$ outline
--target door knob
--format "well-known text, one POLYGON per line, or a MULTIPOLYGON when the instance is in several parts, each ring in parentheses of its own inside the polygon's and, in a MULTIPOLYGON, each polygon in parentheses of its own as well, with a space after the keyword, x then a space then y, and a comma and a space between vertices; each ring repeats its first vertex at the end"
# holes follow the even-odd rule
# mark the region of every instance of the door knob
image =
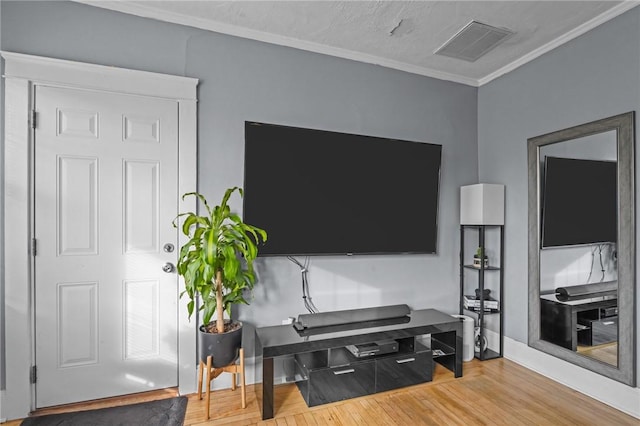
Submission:
POLYGON ((174 251, 174 245, 170 243, 166 243, 165 245, 164 243, 163 249, 166 253, 170 253, 174 251))
POLYGON ((172 263, 168 262, 167 262, 162 266, 162 270, 167 273, 171 273, 175 271, 175 267, 172 263))

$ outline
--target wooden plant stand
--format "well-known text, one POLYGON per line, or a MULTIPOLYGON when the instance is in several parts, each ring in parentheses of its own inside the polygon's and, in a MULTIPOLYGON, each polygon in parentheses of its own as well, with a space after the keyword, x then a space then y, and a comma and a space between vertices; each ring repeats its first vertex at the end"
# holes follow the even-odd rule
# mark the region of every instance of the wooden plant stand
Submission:
POLYGON ((206 420, 209 420, 210 416, 210 382, 224 372, 233 374, 231 390, 236 390, 237 375, 240 374, 241 386, 241 395, 242 409, 246 408, 246 398, 244 350, 240 347, 239 354, 240 364, 232 364, 222 367, 212 367, 212 357, 208 355, 206 365, 201 359, 199 365, 198 388, 198 394, 200 401, 202 398, 202 392, 203 376, 206 371, 206 420))

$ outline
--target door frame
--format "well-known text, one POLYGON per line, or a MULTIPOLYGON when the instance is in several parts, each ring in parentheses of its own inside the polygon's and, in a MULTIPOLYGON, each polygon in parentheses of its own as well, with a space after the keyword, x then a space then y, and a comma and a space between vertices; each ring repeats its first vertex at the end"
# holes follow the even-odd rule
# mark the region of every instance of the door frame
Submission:
MULTIPOLYGON (((178 195, 197 189, 197 89, 198 79, 49 58, 10 52, 0 51, 5 63, 4 113, 5 117, 4 152, 4 231, 5 337, 10 344, 5 345, 6 387, 3 393, 4 416, 8 419, 25 418, 35 407, 35 385, 30 383, 31 366, 35 364, 34 327, 35 322, 34 301, 33 260, 30 248, 34 224, 33 151, 34 131, 31 126, 31 112, 34 106, 34 86, 40 84, 50 86, 93 90, 174 100, 178 103, 178 195)), ((196 388, 196 324, 187 320, 186 304, 178 303, 178 384, 180 394, 194 393, 196 388)), ((195 211, 196 203, 191 197, 185 201, 179 200, 179 211, 195 211)), ((188 240, 179 232, 178 243, 181 247, 188 240)))

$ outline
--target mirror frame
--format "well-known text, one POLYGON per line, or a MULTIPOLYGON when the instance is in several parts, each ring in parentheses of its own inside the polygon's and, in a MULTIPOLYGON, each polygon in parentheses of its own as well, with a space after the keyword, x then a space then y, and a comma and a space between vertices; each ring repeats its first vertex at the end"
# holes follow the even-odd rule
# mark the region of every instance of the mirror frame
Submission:
POLYGON ((633 387, 636 386, 636 336, 635 253, 636 238, 635 227, 635 175, 634 170, 635 156, 634 152, 635 138, 635 111, 626 113, 557 131, 528 139, 528 256, 529 295, 528 312, 528 342, 529 346, 633 387), (540 148, 547 145, 606 132, 616 130, 617 161, 618 229, 617 251, 618 255, 618 365, 614 366, 579 354, 570 350, 540 339, 540 254, 541 218, 540 203, 541 199, 540 148))

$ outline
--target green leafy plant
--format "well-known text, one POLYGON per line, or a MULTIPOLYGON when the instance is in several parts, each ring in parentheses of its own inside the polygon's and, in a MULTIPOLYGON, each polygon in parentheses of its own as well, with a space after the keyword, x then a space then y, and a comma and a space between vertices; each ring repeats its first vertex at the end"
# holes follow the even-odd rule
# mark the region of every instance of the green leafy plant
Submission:
POLYGON ((476 251, 476 252, 475 256, 479 258, 483 258, 484 256, 484 248, 482 247, 478 247, 476 251))
POLYGON ((182 196, 183 200, 191 195, 198 198, 206 210, 206 215, 201 215, 191 212, 178 214, 172 225, 177 228, 179 220, 184 218, 181 230, 190 240, 181 248, 176 268, 178 273, 184 277, 185 289, 180 296, 188 295, 189 301, 187 305, 190 320, 195 308, 196 296, 200 298, 200 309, 203 313, 203 323, 206 327, 216 313, 216 332, 221 333, 225 332, 224 311, 230 316, 231 305, 240 303, 249 304, 244 297, 245 290, 252 291, 256 278, 253 263, 258 253, 258 244, 267 240, 267 231, 243 222, 239 215, 231 212, 228 201, 232 194, 236 191, 243 197, 243 188, 233 187, 226 190, 220 205, 211 208, 204 196, 196 192, 187 193, 182 196))

